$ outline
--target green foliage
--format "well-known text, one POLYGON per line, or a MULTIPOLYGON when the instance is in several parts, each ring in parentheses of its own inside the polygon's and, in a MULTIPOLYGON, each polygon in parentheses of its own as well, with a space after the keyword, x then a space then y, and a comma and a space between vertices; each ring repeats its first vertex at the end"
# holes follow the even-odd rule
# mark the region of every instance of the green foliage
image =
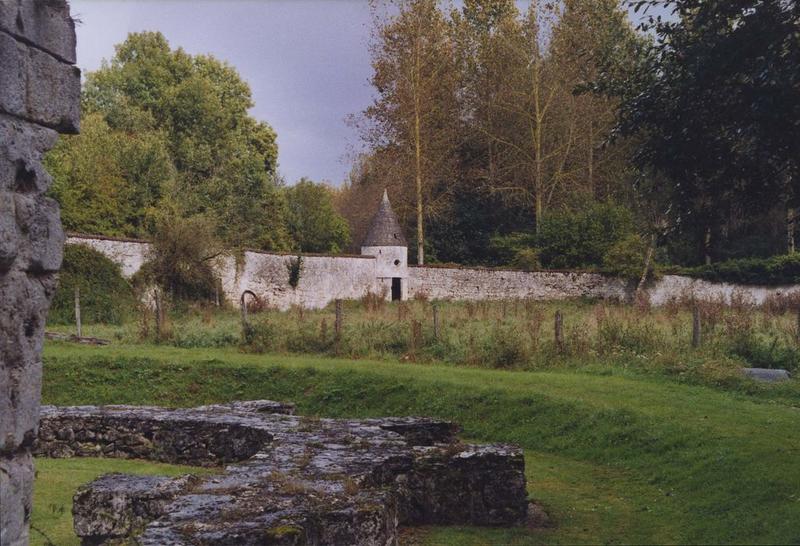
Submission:
POLYGON ((793 344, 788 344, 777 336, 761 336, 748 331, 737 337, 731 349, 731 353, 746 360, 751 367, 778 369, 785 369, 795 373, 800 367, 800 348, 793 344))
MULTIPOLYGON (((489 246, 490 252, 494 257, 498 265, 508 265, 513 263, 516 259, 519 253, 526 250, 533 250, 537 242, 534 234, 526 232, 513 232, 505 235, 494 235, 489 240, 489 246)), ((537 262, 539 257, 537 250, 537 262)))
POLYGON ((287 219, 289 232, 299 249, 304 252, 321 253, 338 253, 345 249, 350 243, 350 229, 346 220, 335 210, 330 188, 323 184, 316 184, 311 180, 303 178, 294 185, 284 189, 288 210, 287 219))
POLYGON ((276 134, 270 126, 251 117, 247 110, 253 106, 250 89, 233 67, 208 55, 189 55, 181 49, 172 50, 163 35, 157 32, 132 33, 116 49, 116 54, 97 71, 86 75, 82 98, 84 134, 65 139, 50 156, 48 164, 55 176, 54 194, 61 203, 66 225, 73 230, 105 234, 150 235, 155 225, 147 220, 165 210, 185 216, 201 214, 214 218, 217 233, 229 246, 284 250, 292 246, 286 229, 286 204, 275 177, 277 162, 276 134))
POLYGON ((542 265, 548 268, 578 268, 595 267, 602 264, 604 258, 613 245, 623 238, 633 233, 634 227, 632 215, 626 208, 611 204, 595 204, 577 212, 567 212, 555 213, 545 217, 542 223, 540 235, 536 239, 542 265))
POLYGON ((632 233, 614 243, 608 250, 603 258, 603 268, 604 272, 630 280, 637 280, 641 278, 643 272, 647 251, 647 244, 639 234, 632 233))
POLYGON ((635 2, 637 9, 650 5, 673 14, 669 18, 650 14, 643 27, 654 39, 624 77, 612 77, 621 100, 618 133, 636 136, 635 166, 664 174, 666 181, 657 191, 671 196, 669 209, 683 230, 692 231, 700 242, 708 231, 715 247, 718 228, 737 214, 751 215, 773 208, 778 200, 787 205, 797 201, 800 166, 797 144, 800 140, 800 70, 800 35, 797 31, 798 17, 796 2, 749 0, 644 0, 635 2))
POLYGON ((303 257, 300 255, 294 258, 290 258, 286 265, 289 276, 288 281, 289 285, 295 290, 299 284, 303 268, 303 257))
POLYGON ((215 235, 215 224, 206 217, 198 216, 187 218, 166 215, 159 218, 155 235, 151 243, 147 261, 136 275, 137 284, 144 286, 157 283, 171 298, 187 300, 213 299, 217 282, 214 271, 214 263, 223 253, 222 245, 215 235))
POLYGON ((696 267, 679 269, 680 273, 700 278, 714 282, 727 282, 745 284, 770 285, 791 284, 800 283, 800 253, 796 253, 765 258, 750 258, 720 262, 696 267))
POLYGON ((539 257, 539 251, 534 248, 523 248, 516 252, 512 261, 510 265, 514 268, 529 271, 541 269, 541 265, 539 257))
POLYGON ((527 365, 532 355, 527 342, 523 334, 516 325, 498 323, 491 330, 483 348, 484 361, 491 367, 511 369, 523 367, 527 365))
POLYGON ((131 285, 123 276, 119 266, 101 253, 87 246, 79 244, 67 244, 64 250, 64 257, 59 284, 48 317, 48 322, 52 324, 75 324, 74 305, 75 288, 80 290, 81 316, 83 324, 98 323, 119 324, 131 316, 136 306, 136 302, 131 285))
POLYGON ((149 232, 151 216, 161 197, 163 189, 174 177, 175 171, 169 156, 165 136, 162 132, 153 130, 132 132, 126 132, 113 129, 100 113, 87 113, 82 118, 80 135, 62 137, 45 159, 46 167, 55 179, 50 194, 60 203, 63 225, 70 231, 93 234, 142 237, 149 232))

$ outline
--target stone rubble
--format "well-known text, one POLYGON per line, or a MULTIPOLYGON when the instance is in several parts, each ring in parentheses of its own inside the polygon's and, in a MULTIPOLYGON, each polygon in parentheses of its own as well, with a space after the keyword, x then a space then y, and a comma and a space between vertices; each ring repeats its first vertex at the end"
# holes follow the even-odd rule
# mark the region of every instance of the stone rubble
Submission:
POLYGON ((227 464, 222 474, 173 478, 109 474, 81 487, 74 497, 74 526, 84 545, 112 544, 135 536, 136 543, 145 546, 212 544, 217 545, 385 545, 398 543, 398 525, 445 524, 504 526, 524 524, 528 508, 522 451, 509 445, 464 445, 455 437, 459 427, 452 423, 423 418, 395 418, 354 420, 309 418, 293 415, 293 406, 266 401, 252 401, 187 409, 121 406, 55 408, 43 406, 36 455, 55 457, 96 455, 208 466, 227 464))

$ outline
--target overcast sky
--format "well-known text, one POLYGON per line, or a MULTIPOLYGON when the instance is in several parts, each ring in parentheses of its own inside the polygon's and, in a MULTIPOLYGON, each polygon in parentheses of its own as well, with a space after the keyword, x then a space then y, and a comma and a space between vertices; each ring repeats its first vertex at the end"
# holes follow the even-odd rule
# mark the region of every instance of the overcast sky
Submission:
POLYGON ((157 29, 164 34, 173 48, 182 47, 190 53, 209 53, 232 64, 251 87, 255 104, 251 113, 257 118, 269 122, 278 134, 280 170, 290 184, 303 176, 338 184, 345 179, 349 169, 349 154, 358 144, 357 134, 345 121, 347 117, 364 109, 371 101, 369 52, 370 14, 366 0, 71 0, 72 13, 80 22, 77 28, 77 64, 85 71, 97 70, 102 60, 113 56, 113 46, 123 41, 129 32, 157 29))

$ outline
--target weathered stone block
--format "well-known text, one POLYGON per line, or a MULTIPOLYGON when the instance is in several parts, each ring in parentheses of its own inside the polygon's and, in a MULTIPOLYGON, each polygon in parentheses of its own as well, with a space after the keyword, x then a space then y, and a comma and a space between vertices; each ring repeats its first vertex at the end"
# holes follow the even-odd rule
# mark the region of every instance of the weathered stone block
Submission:
POLYGON ((26 104, 25 96, 27 81, 27 63, 25 47, 17 42, 13 37, 0 32, 0 110, 13 114, 22 115, 25 111, 26 104))
POLYGON ((72 513, 74 530, 78 536, 91 537, 98 542, 129 536, 149 522, 164 515, 169 502, 193 483, 197 479, 189 475, 176 478, 153 476, 135 476, 119 474, 107 474, 79 488, 74 496, 72 513))
POLYGON ((41 362, 37 360, 33 360, 12 366, 0 366, 0 453, 11 453, 23 448, 29 448, 36 439, 36 435, 39 412, 39 395, 42 377, 41 362))
POLYGON ((0 111, 67 133, 78 132, 80 112, 80 71, 77 67, 65 63, 46 53, 35 48, 24 45, 7 34, 0 32, 0 111))
POLYGON ((55 272, 60 269, 62 262, 65 237, 60 220, 59 206, 54 200, 40 195, 32 195, 16 194, 15 199, 16 222, 22 233, 27 236, 27 242, 19 257, 21 268, 27 271, 38 272, 55 272))
POLYGON ((464 446, 454 439, 455 423, 421 418, 394 418, 359 420, 307 419, 275 412, 292 406, 264 401, 255 401, 177 410, 163 408, 122 406, 60 408, 43 406, 36 453, 52 456, 96 455, 98 451, 109 457, 135 457, 169 461, 231 461, 222 474, 199 477, 188 488, 176 487, 172 480, 136 478, 118 474, 105 476, 81 489, 74 499, 76 531, 85 544, 110 544, 142 531, 134 540, 141 545, 243 545, 356 544, 364 546, 397 544, 399 522, 516 525, 525 521, 527 505, 522 451, 510 446, 464 446))
POLYGON ((417 447, 412 471, 398 478, 401 489, 401 523, 417 525, 426 524, 444 524, 511 525, 524 519, 527 513, 527 505, 524 472, 524 459, 521 449, 512 446, 496 445, 481 446, 469 445, 454 450, 431 447, 417 447))
POLYGON ((22 271, 14 270, 4 275, 0 275, 0 348, 0 362, 7 367, 19 366, 32 361, 37 361, 41 351, 44 324, 49 305, 50 292, 54 286, 54 278, 45 276, 30 278, 22 271))
POLYGON ((0 0, 0 29, 47 51, 59 58, 72 64, 76 62, 75 53, 76 39, 75 35, 74 22, 70 16, 66 0, 0 0))
POLYGON ((768 382, 776 382, 789 380, 791 377, 790 373, 784 369, 749 368, 743 368, 744 375, 757 381, 768 382))
POLYGON ((50 55, 33 48, 29 48, 28 76, 27 87, 27 117, 63 133, 77 133, 80 125, 80 71, 77 67, 61 62, 50 55))
POLYGON ((9 270, 18 255, 19 237, 17 230, 14 194, 7 192, 0 191, 0 274, 9 270))
POLYGON ((2 546, 28 546, 28 528, 31 512, 32 488, 34 475, 32 457, 26 452, 20 452, 10 456, 0 455, 0 534, 2 546))
POLYGON ((43 156, 54 145, 58 135, 54 130, 38 126, 13 117, 0 114, 0 191, 4 190, 22 193, 43 193, 49 188, 52 180, 41 164, 43 156))

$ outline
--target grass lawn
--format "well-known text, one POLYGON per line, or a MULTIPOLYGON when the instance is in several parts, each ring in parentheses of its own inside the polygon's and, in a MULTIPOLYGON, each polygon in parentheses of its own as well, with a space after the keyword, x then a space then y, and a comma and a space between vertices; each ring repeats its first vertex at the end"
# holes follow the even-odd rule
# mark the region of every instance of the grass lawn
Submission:
POLYGON ((209 469, 157 463, 148 461, 88 458, 77 458, 73 459, 37 459, 35 492, 32 519, 31 544, 35 546, 77 546, 81 543, 73 531, 71 512, 73 494, 79 486, 92 480, 104 473, 115 472, 143 475, 161 475, 176 476, 189 473, 210 473, 209 469))
POLYGON ((87 347, 50 342, 45 349, 44 403, 62 404, 134 403, 185 406, 235 399, 267 398, 296 401, 301 413, 336 417, 420 414, 454 419, 464 425, 464 436, 480 441, 509 441, 525 447, 531 497, 543 503, 558 526, 549 530, 421 529, 413 536, 429 544, 683 543, 800 543, 800 405, 795 384, 760 388, 748 394, 682 384, 657 376, 640 376, 611 368, 595 373, 571 371, 517 372, 434 365, 403 364, 380 361, 242 354, 235 349, 183 349, 145 345, 87 347))

